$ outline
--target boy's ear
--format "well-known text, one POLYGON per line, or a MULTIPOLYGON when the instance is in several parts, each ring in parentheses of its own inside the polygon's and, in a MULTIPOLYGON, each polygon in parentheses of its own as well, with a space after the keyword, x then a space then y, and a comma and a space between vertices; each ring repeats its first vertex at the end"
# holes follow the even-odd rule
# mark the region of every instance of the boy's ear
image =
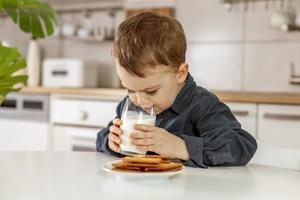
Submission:
POLYGON ((189 69, 189 67, 187 63, 182 63, 179 67, 177 73, 177 80, 179 84, 184 83, 188 75, 189 69))

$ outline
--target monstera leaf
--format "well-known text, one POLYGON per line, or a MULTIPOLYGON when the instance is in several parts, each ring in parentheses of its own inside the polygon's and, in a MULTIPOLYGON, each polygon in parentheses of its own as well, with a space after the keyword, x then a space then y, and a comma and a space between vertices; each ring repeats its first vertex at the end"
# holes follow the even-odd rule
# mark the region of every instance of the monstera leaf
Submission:
MULTIPOLYGON (((56 26, 57 26, 57 17, 53 9, 46 3, 41 2, 37 0, 0 0, 0 14, 5 13, 12 18, 13 21, 19 26, 21 30, 27 33, 31 33, 33 37, 38 38, 44 38, 45 36, 53 34, 56 26)), ((5 97, 9 92, 14 91, 18 91, 22 88, 16 88, 16 83, 23 83, 27 80, 27 76, 21 75, 17 76, 13 74, 19 70, 26 67, 26 63, 19 52, 17 48, 11 48, 5 47, 0 43, 0 106, 3 101, 5 97)))
POLYGON ((22 31, 28 33, 32 33, 33 36, 37 38, 43 38, 47 35, 53 34, 54 30, 57 25, 57 17, 53 9, 46 3, 41 2, 38 0, 0 0, 0 10, 6 11, 8 15, 12 18, 15 23, 18 24, 22 31))
POLYGON ((17 48, 12 48, 4 47, 0 42, 0 106, 3 101, 5 96, 11 91, 17 91, 21 89, 14 86, 18 83, 23 83, 27 80, 27 76, 23 75, 18 75, 14 76, 13 74, 17 71, 21 69, 26 67, 26 61, 22 58, 20 53, 17 48))

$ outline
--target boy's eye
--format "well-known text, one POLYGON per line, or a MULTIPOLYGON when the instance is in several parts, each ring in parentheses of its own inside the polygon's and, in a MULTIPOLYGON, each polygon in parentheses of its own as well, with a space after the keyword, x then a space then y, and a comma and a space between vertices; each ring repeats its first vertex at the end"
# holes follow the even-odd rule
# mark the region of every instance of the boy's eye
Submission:
POLYGON ((130 94, 134 94, 135 92, 132 90, 128 90, 126 91, 130 94))
POLYGON ((152 95, 156 94, 157 90, 153 90, 155 91, 147 91, 146 94, 151 96, 152 95))

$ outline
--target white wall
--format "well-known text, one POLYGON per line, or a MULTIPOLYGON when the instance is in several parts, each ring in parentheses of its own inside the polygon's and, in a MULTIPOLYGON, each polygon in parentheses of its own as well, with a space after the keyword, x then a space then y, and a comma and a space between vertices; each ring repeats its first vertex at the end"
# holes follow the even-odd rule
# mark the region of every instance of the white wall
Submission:
MULTIPOLYGON (((294 63, 297 70, 300 71, 300 31, 286 33, 270 27, 270 18, 275 11, 280 9, 280 1, 271 3, 269 11, 265 9, 265 2, 253 3, 248 5, 248 9, 246 12, 242 3, 234 6, 231 11, 227 11, 221 1, 217 0, 176 0, 177 17, 183 25, 187 36, 188 44, 188 51, 187 60, 190 65, 190 69, 198 84, 208 88, 218 90, 241 91, 282 92, 300 92, 300 85, 291 85, 289 82, 291 72, 290 67, 291 63, 294 63)), ((292 2, 298 12, 300 12, 300 1, 294 0, 292 2)))
MULTIPOLYGON (((240 4, 233 7, 231 11, 227 11, 220 0, 169 0, 168 3, 172 2, 176 9, 176 16, 183 26, 187 37, 188 43, 187 61, 190 65, 190 70, 198 84, 210 89, 232 91, 288 92, 296 93, 300 93, 300 85, 293 85, 289 83, 289 80, 291 72, 290 67, 291 63, 295 64, 296 69, 300 74, 300 31, 286 33, 270 27, 270 18, 273 12, 280 9, 280 1, 274 1, 270 6, 269 10, 265 10, 265 2, 261 2, 250 4, 247 11, 244 10, 244 5, 240 4)), ((39 41, 44 48, 44 53, 45 57, 76 57, 97 60, 112 67, 114 66, 111 55, 112 43, 89 43, 69 41, 61 41, 54 37, 39 41)), ((26 34, 17 29, 9 19, 0 20, 0 38, 10 41, 14 45, 19 47, 25 55, 28 41, 30 37, 26 34)), ((107 14, 103 12, 93 14, 93 19, 96 23, 104 25, 110 23, 107 14)), ((300 0, 291 0, 295 6, 295 9, 300 13, 300 0)), ((117 18, 117 24, 124 18, 124 12, 119 12, 117 18)), ((63 15, 61 19, 66 20, 67 15, 63 15)))

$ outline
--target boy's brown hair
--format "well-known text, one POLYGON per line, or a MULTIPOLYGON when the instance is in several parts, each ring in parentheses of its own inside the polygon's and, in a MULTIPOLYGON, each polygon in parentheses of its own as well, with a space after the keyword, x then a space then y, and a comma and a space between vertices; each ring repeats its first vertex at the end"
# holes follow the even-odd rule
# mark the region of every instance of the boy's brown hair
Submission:
POLYGON ((124 21, 119 25, 114 45, 114 55, 117 59, 120 65, 125 68, 125 70, 134 75, 141 77, 145 77, 144 71, 146 67, 154 67, 158 65, 164 65, 172 67, 172 69, 177 70, 180 65, 185 62, 185 56, 187 47, 185 35, 181 24, 175 19, 171 17, 162 16, 149 12, 145 12, 132 17, 131 17, 124 21))

